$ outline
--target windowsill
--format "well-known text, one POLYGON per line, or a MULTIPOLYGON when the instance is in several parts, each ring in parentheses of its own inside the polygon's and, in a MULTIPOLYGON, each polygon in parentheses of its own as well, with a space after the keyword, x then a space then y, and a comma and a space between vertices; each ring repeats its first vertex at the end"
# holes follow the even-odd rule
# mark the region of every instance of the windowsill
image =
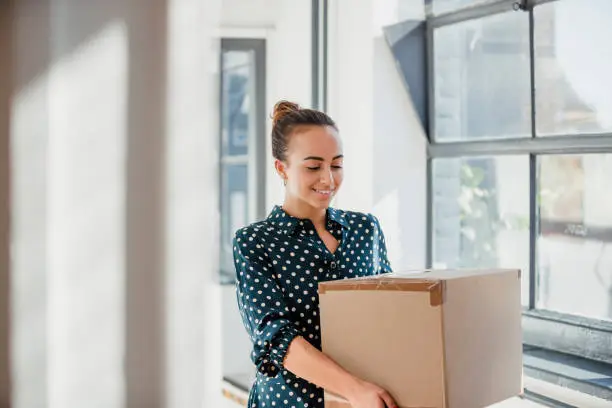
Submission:
MULTIPOLYGON (((612 365, 563 354, 531 346, 524 345, 524 385, 525 391, 523 399, 515 398, 499 405, 501 407, 529 407, 535 404, 529 405, 526 400, 548 406, 604 408, 611 406, 612 394, 612 365)), ((225 396, 239 403, 247 400, 250 387, 253 381, 253 374, 237 373, 223 377, 223 392, 225 396)))
MULTIPOLYGON (((534 379, 541 380, 549 384, 559 386, 567 390, 571 390, 585 396, 591 396, 603 399, 612 400, 612 365, 583 358, 569 355, 532 346, 524 345, 524 369, 525 375, 534 379)), ((589 403, 581 406, 594 406, 589 403)))
POLYGON ((579 356, 588 361, 598 361, 612 366, 612 349, 609 342, 612 337, 612 323, 605 321, 600 321, 577 316, 573 316, 544 310, 524 310, 522 322, 523 332, 523 342, 527 345, 533 346, 548 350, 552 350, 569 355, 579 356))
POLYGON ((536 309, 532 310, 527 309, 523 311, 523 315, 534 317, 540 319, 548 320, 568 324, 579 327, 607 332, 612 336, 612 322, 608 322, 579 316, 570 315, 552 311, 536 309))

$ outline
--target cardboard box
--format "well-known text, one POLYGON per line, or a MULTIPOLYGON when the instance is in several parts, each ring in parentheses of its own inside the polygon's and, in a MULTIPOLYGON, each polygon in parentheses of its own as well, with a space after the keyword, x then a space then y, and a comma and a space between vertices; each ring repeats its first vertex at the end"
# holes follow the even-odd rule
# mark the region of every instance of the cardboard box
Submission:
MULTIPOLYGON (((376 276, 319 283, 322 350, 347 370, 388 390, 401 408, 481 408, 522 394, 522 350, 520 270, 431 270, 418 273, 396 273, 376 276)), ((340 398, 326 394, 326 408, 345 408, 350 406, 340 398)))

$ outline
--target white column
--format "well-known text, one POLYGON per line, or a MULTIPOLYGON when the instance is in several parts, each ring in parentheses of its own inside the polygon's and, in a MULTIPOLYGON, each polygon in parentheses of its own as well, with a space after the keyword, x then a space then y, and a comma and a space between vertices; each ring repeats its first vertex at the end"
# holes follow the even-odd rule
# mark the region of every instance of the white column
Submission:
POLYGON ((4 62, 0 66, 0 406, 11 406, 10 373, 11 369, 10 342, 11 333, 10 328, 10 278, 11 274, 10 253, 10 187, 10 117, 12 93, 12 22, 13 14, 12 5, 5 5, 0 16, 0 55, 4 62))
POLYGON ((170 0, 168 4, 167 114, 167 141, 166 181, 167 189, 166 222, 166 238, 167 246, 165 287, 166 309, 166 349, 167 407, 178 408, 216 407, 221 406, 221 310, 220 287, 214 282, 218 271, 218 177, 218 97, 216 77, 218 64, 218 42, 212 40, 212 31, 216 26, 220 13, 220 0, 196 1, 170 0))
POLYGON ((103 407, 122 407, 124 399, 124 367, 126 250, 125 246, 127 122, 128 86, 128 29, 124 10, 119 1, 102 3, 78 0, 52 0, 51 5, 51 45, 52 59, 49 84, 49 115, 50 125, 47 174, 48 215, 48 354, 49 408, 103 407))
MULTIPOLYGON (((50 1, 28 0, 14 3, 14 12, 12 22, 13 39, 12 62, 13 71, 10 128, 10 157, 11 255, 11 312, 12 407, 23 408, 48 406, 47 361, 48 315, 47 309, 48 253, 47 157, 49 142, 49 71, 51 60, 49 47, 50 29, 50 1)), ((2 64, 4 68, 12 64, 2 64)))

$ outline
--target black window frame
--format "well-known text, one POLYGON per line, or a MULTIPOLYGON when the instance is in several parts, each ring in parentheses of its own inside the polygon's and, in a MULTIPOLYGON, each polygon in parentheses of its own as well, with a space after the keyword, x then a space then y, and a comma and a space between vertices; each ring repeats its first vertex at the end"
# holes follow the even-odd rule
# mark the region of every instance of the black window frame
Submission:
MULTIPOLYGON (((534 11, 539 6, 561 0, 496 0, 484 1, 442 14, 431 14, 431 0, 425 0, 426 10, 427 85, 428 131, 427 165, 426 169, 427 187, 427 238, 426 263, 428 268, 432 268, 434 239, 433 220, 433 160, 441 158, 450 158, 515 155, 520 154, 529 156, 530 224, 529 241, 530 270, 522 273, 530 282, 529 306, 523 310, 523 325, 524 343, 603 362, 612 363, 612 350, 609 346, 612 335, 612 322, 559 313, 536 308, 536 264, 537 260, 536 241, 538 236, 537 173, 537 158, 542 155, 605 153, 612 153, 612 133, 588 134, 574 134, 540 137, 536 137, 536 129, 534 11), (436 142, 435 137, 435 89, 434 32, 438 28, 513 11, 521 13, 528 13, 529 25, 531 107, 531 136, 524 138, 447 142, 436 142)), ((611 231, 599 231, 607 237, 611 231)))

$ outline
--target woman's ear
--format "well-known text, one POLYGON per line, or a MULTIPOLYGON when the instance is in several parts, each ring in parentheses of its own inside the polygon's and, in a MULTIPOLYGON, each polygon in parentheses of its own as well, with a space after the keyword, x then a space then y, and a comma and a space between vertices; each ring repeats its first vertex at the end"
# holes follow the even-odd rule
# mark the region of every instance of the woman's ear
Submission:
POLYGON ((281 161, 277 159, 275 159, 274 166, 275 164, 275 168, 280 177, 284 180, 286 180, 287 177, 286 172, 286 164, 281 161))

